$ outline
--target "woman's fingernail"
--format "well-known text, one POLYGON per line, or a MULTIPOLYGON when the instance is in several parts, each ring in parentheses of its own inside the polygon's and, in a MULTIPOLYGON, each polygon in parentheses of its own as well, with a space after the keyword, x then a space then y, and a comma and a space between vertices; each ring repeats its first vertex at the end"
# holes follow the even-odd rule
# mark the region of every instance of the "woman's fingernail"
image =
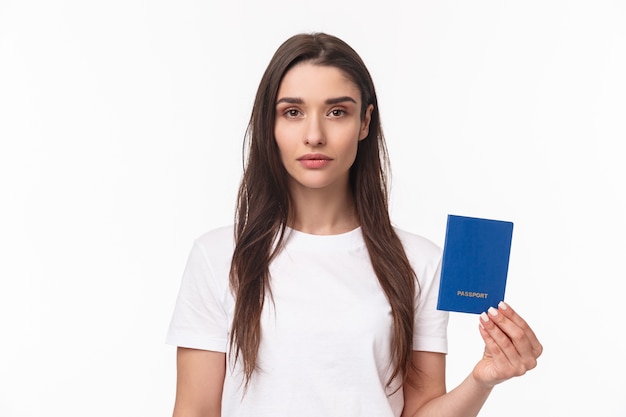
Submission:
POLYGON ((488 313, 492 316, 494 317, 498 315, 498 311, 495 308, 491 307, 488 309, 488 313))
POLYGON ((507 310, 508 307, 507 304, 502 301, 500 301, 498 305, 499 308, 503 310, 507 310))
POLYGON ((481 313, 480 317, 483 322, 489 322, 489 318, 487 314, 484 312, 482 313, 481 313))

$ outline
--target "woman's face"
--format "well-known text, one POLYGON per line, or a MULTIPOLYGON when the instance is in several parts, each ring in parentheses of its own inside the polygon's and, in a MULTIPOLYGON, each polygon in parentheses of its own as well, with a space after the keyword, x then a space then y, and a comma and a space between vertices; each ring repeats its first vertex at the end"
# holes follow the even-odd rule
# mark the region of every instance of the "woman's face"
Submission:
POLYGON ((362 104, 360 90, 343 72, 334 67, 316 65, 305 62, 295 66, 286 73, 279 88, 276 104, 276 117, 274 131, 282 162, 290 177, 290 191, 320 189, 335 190, 342 193, 348 186, 349 170, 356 157, 358 142, 366 137, 369 131, 369 123, 373 106, 369 106, 363 120, 359 117, 362 104))

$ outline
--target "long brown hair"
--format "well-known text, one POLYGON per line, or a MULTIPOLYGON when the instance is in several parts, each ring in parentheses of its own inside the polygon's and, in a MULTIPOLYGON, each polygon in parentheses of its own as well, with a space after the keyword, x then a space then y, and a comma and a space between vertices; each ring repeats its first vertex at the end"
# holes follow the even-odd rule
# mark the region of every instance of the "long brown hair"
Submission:
POLYGON ((247 158, 237 200, 235 236, 235 247, 230 270, 230 282, 236 301, 229 348, 237 361, 241 357, 247 386, 256 368, 257 355, 262 335, 260 321, 266 295, 271 294, 269 270, 270 264, 281 248, 291 206, 287 181, 288 175, 280 159, 274 136, 275 104, 282 77, 295 65, 305 61, 318 65, 338 68, 358 86, 362 100, 361 118, 365 117, 367 106, 373 105, 368 136, 359 142, 356 159, 350 171, 350 186, 354 197, 356 213, 373 268, 391 306, 393 321, 393 337, 391 343, 394 367, 388 385, 398 376, 405 377, 410 366, 414 316, 414 298, 417 280, 400 241, 391 224, 388 209, 388 182, 389 162, 381 126, 376 94, 370 74, 360 57, 348 44, 333 36, 322 33, 296 35, 288 39, 277 49, 260 82, 246 134, 247 158))

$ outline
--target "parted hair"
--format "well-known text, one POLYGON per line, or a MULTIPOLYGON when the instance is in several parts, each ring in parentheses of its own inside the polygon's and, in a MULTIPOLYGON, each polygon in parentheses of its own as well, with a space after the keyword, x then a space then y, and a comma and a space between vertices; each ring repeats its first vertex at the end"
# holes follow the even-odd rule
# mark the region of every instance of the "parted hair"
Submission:
POLYGON ((365 117, 368 106, 373 105, 368 136, 359 142, 356 158, 350 170, 349 183, 355 205, 356 214, 374 271, 391 307, 393 322, 391 346, 393 371, 387 385, 397 378, 405 378, 411 365, 415 295, 419 288, 415 274, 389 218, 388 201, 389 161, 381 125, 376 93, 370 73, 361 58, 353 48, 339 38, 323 33, 294 35, 279 46, 264 72, 257 91, 244 143, 245 166, 237 198, 235 221, 235 243, 230 272, 230 285, 236 300, 229 348, 236 362, 241 359, 247 387, 257 367, 257 356, 262 336, 260 319, 266 298, 271 298, 271 281, 269 266, 282 247, 292 207, 288 185, 288 175, 281 161, 274 135, 277 94, 284 75, 297 64, 305 62, 339 69, 357 86, 361 94, 361 119, 365 117))

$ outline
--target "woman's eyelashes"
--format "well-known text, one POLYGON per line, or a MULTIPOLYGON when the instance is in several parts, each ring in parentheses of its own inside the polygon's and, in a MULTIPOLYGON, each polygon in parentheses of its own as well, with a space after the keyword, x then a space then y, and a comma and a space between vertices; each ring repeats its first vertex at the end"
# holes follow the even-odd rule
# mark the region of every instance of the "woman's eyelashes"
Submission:
POLYGON ((334 117, 340 117, 344 116, 348 114, 347 110, 346 110, 342 108, 334 108, 336 109, 332 109, 329 113, 329 116, 334 117))
MULTIPOLYGON (((281 111, 283 115, 288 118, 298 118, 304 116, 304 114, 301 110, 294 108, 288 108, 288 109, 281 111)), ((326 113, 326 116, 332 118, 337 118, 349 115, 348 114, 348 111, 343 108, 334 108, 326 113)))
POLYGON ((284 115, 290 118, 296 118, 302 115, 302 113, 297 109, 287 109, 284 113, 284 115))

